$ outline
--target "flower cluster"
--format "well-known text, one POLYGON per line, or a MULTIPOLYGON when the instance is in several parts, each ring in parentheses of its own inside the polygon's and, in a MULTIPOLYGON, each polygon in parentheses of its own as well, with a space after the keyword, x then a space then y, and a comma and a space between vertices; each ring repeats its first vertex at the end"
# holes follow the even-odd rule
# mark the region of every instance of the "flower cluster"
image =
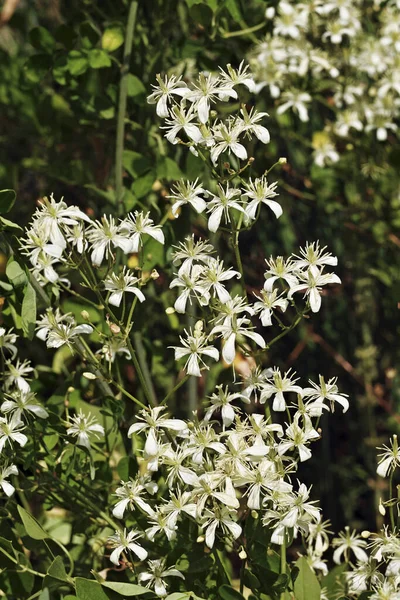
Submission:
POLYGON ((400 67, 398 56, 400 45, 400 18, 397 2, 325 1, 291 3, 286 0, 280 0, 276 8, 270 7, 266 9, 266 19, 270 23, 269 34, 250 51, 249 60, 256 82, 256 90, 267 89, 271 98, 276 101, 278 115, 290 110, 303 122, 309 121, 309 112, 322 100, 328 99, 331 110, 324 129, 313 137, 314 162, 320 166, 338 161, 340 156, 335 144, 341 141, 372 132, 378 141, 385 141, 390 133, 397 133, 400 110, 400 67), (310 83, 323 80, 324 87, 310 83))

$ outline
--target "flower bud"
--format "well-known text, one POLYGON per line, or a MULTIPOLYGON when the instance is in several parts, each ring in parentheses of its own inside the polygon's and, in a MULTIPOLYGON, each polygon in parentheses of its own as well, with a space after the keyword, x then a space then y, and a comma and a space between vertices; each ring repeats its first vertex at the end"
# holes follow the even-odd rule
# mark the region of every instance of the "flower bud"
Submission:
POLYGON ((90 372, 83 372, 83 377, 87 378, 85 379, 93 380, 97 378, 96 375, 90 372))
POLYGON ((270 20, 274 18, 275 14, 275 8, 271 6, 272 7, 268 7, 265 12, 265 18, 270 20))
POLYGON ((280 157, 278 162, 280 163, 278 164, 286 164, 287 162, 287 158, 285 157, 280 157))
POLYGON ((121 329, 120 328, 117 324, 113 323, 112 322, 109 326, 112 333, 116 335, 120 333, 121 329))
POLYGON ((165 311, 165 312, 167 315, 171 315, 175 313, 175 311, 174 307, 168 307, 165 311))
POLYGON ((244 548, 242 548, 238 555, 240 559, 244 560, 245 559, 247 558, 247 554, 244 548))
POLYGON ((386 510, 382 502, 382 499, 380 498, 378 509, 379 513, 383 516, 385 516, 386 512, 386 510))
POLYGON ((361 532, 361 537, 365 539, 368 539, 370 537, 371 533, 369 530, 365 530, 361 532))
POLYGON ((199 543, 200 543, 204 542, 204 538, 205 539, 203 535, 201 535, 197 538, 196 542, 199 543))
POLYGON ((159 278, 159 274, 157 270, 155 269, 154 268, 151 272, 150 277, 154 280, 158 279, 159 278))
POLYGON ((88 320, 90 320, 90 316, 88 312, 89 311, 84 310, 80 312, 81 316, 84 320, 90 321, 88 320))

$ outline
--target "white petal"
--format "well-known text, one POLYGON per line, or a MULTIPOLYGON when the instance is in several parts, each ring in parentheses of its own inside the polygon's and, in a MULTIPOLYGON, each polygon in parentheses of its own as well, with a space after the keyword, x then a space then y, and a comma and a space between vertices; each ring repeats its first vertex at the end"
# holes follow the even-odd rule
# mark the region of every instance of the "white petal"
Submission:
POLYGON ((236 336, 234 332, 232 332, 227 339, 224 344, 222 351, 222 355, 225 362, 229 364, 233 363, 236 353, 235 346, 235 342, 236 336))

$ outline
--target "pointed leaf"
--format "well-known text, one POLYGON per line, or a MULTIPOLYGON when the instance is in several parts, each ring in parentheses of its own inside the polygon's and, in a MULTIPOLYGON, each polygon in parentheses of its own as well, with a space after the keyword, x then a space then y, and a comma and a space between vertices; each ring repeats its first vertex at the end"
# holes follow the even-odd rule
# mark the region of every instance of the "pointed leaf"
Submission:
POLYGON ((316 576, 310 567, 305 557, 300 557, 295 564, 300 569, 294 585, 295 600, 320 600, 321 590, 318 580, 316 576))
POLYGON ((15 203, 16 195, 15 191, 11 189, 5 189, 0 191, 0 214, 5 214, 9 212, 14 204, 15 203))
POLYGON ((36 540, 42 540, 50 538, 50 535, 46 532, 35 518, 21 506, 18 506, 18 511, 26 531, 28 536, 36 540))

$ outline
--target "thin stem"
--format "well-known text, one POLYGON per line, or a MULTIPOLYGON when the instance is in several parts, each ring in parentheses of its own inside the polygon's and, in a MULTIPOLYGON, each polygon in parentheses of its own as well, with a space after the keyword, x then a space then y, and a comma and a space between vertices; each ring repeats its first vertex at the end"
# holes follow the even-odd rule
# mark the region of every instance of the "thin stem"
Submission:
POLYGON ((151 374, 147 363, 146 358, 145 350, 143 345, 141 333, 137 331, 133 335, 133 342, 143 374, 145 380, 149 391, 151 395, 153 405, 157 405, 157 400, 154 388, 151 377, 151 374))
POLYGON ((160 405, 165 405, 168 401, 175 393, 179 388, 187 382, 190 376, 191 375, 186 374, 174 387, 165 397, 162 401, 160 405))
POLYGON ((131 1, 129 12, 124 49, 123 64, 121 70, 121 75, 119 95, 117 124, 116 141, 115 168, 115 178, 116 200, 118 208, 118 213, 121 215, 123 211, 123 157, 124 145, 125 123, 128 87, 128 81, 127 76, 129 72, 130 61, 132 52, 133 38, 133 34, 135 26, 138 6, 138 0, 131 1))
POLYGON ((392 500, 393 500, 392 495, 393 497, 393 477, 394 471, 392 470, 389 480, 389 486, 390 504, 389 508, 390 520, 392 529, 392 533, 394 533, 395 529, 394 507, 392 500))
POLYGON ((265 21, 257 25, 240 30, 235 31, 231 32, 223 32, 222 35, 223 38, 229 38, 234 37, 251 34, 265 27, 267 23, 265 21))
POLYGON ((295 320, 290 326, 286 327, 284 331, 274 338, 267 344, 266 349, 268 349, 275 343, 280 339, 286 335, 296 327, 300 322, 304 316, 308 311, 307 309, 306 311, 299 314, 295 320))
POLYGON ((5 550, 0 546, 0 552, 4 554, 9 560, 20 567, 21 567, 21 572, 28 572, 34 575, 44 578, 46 575, 42 573, 38 572, 23 565, 22 565, 13 557, 5 550))
MULTIPOLYGON (((283 542, 281 546, 281 558, 280 569, 281 575, 286 573, 286 568, 287 564, 286 559, 286 538, 284 533, 284 537, 283 542)), ((286 596, 286 592, 284 590, 281 594, 281 600, 285 600, 286 596)))

